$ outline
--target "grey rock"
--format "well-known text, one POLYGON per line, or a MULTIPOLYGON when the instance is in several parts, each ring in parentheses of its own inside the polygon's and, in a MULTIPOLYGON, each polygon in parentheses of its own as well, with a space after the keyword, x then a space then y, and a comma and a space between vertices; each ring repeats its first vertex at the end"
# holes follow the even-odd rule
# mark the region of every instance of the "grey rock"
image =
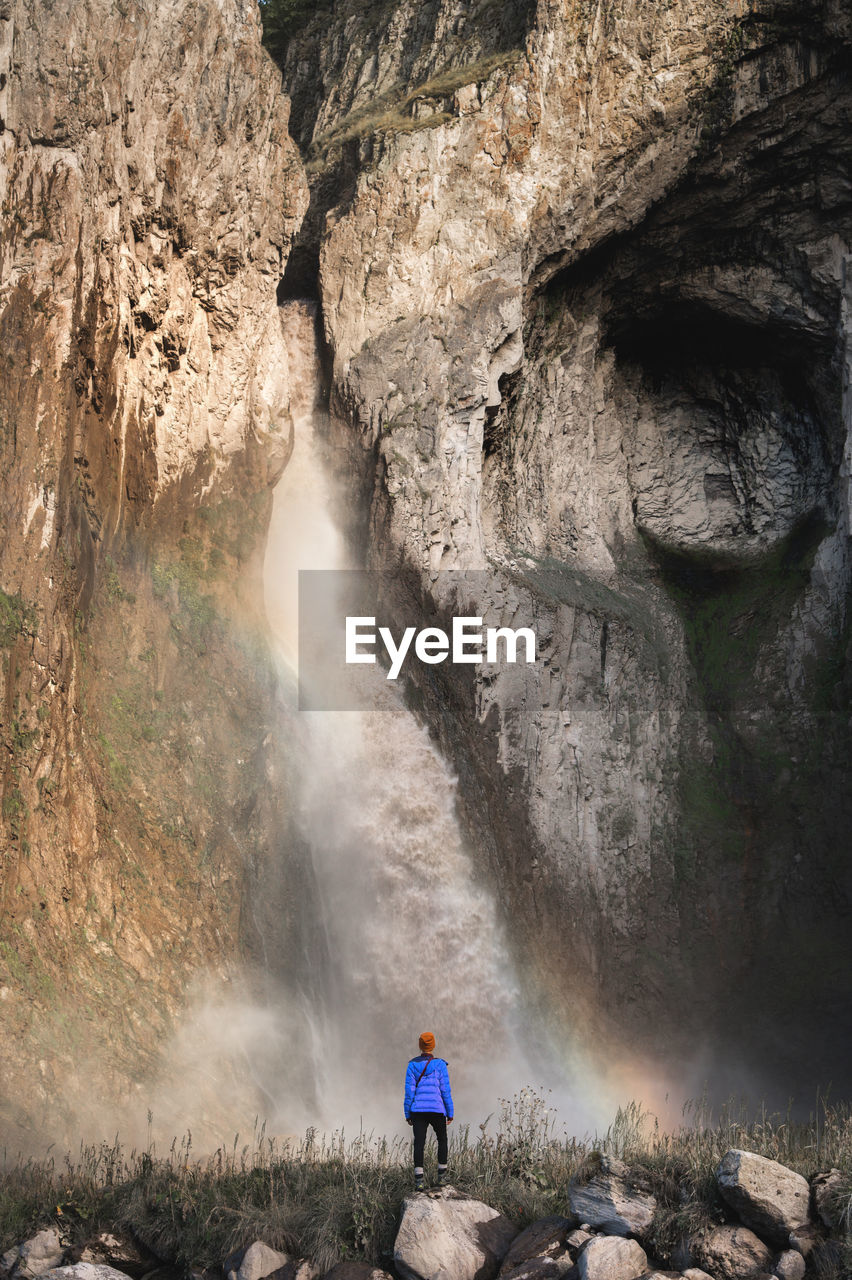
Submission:
POLYGON ((753 1280, 770 1269, 772 1257, 771 1251, 761 1239, 747 1227, 735 1226, 719 1226, 695 1243, 695 1251, 702 1267, 718 1280, 753 1280))
POLYGON ((45 1280, 130 1280, 126 1273, 106 1264, 82 1261, 70 1265, 53 1268, 45 1272, 41 1273, 45 1280))
POLYGON ((824 1237, 823 1232, 819 1227, 811 1223, 801 1227, 791 1233, 789 1241, 790 1247, 799 1253, 806 1259, 817 1245, 821 1243, 824 1237))
POLYGON ((600 1171, 585 1183, 573 1182, 569 1194, 569 1202, 572 1210, 577 1216, 610 1235, 643 1235, 651 1226, 657 1202, 654 1196, 629 1185, 629 1169, 623 1162, 609 1157, 602 1157, 600 1171))
POLYGON ((566 1243, 571 1250, 578 1251, 593 1237, 589 1229, 581 1227, 569 1233, 566 1239, 566 1243))
POLYGON ((57 1228, 48 1228, 36 1234, 17 1249, 17 1258, 13 1260, 10 1269, 11 1274, 20 1280, 41 1275, 61 1264, 64 1254, 64 1250, 57 1228))
POLYGON ((564 1254, 567 1235, 572 1225, 571 1219, 556 1215, 536 1221, 525 1229, 514 1239, 501 1267, 500 1275, 504 1276, 523 1263, 535 1258, 555 1257, 564 1254))
POLYGON ((843 1176, 838 1169, 834 1168, 827 1172, 819 1174, 813 1179, 812 1186, 815 1205, 820 1219, 828 1228, 837 1228, 840 1224, 840 1212, 837 1200, 838 1194, 846 1183, 848 1186, 848 1179, 844 1180, 843 1176))
MULTIPOLYGON (((769 105, 783 83, 788 152, 804 95, 822 91, 814 70, 804 84, 793 53, 752 47, 735 69, 738 130, 753 139, 743 151, 729 134, 725 159, 702 161, 685 104, 719 65, 736 6, 731 0, 649 5, 628 0, 581 72, 573 71, 584 38, 554 5, 526 44, 541 93, 523 95, 523 69, 512 73, 514 136, 531 127, 540 141, 523 155, 511 142, 480 171, 467 161, 424 199, 423 180, 446 175, 447 156, 482 156, 482 130, 501 136, 505 89, 483 86, 478 110, 426 131, 383 137, 353 200, 329 222, 322 241, 323 317, 334 360, 333 382, 347 467, 374 448, 383 462, 366 477, 391 558, 421 568, 425 587, 441 568, 508 563, 514 578, 482 589, 475 613, 542 618, 545 597, 559 581, 561 603, 547 619, 548 666, 479 681, 476 719, 466 715, 471 682, 445 680, 438 694, 423 680, 424 712, 472 778, 468 800, 488 837, 480 852, 512 910, 519 943, 536 974, 584 973, 601 996, 582 1016, 658 1045, 662 1022, 688 1043, 697 1002, 724 999, 725 959, 769 924, 771 892, 745 909, 746 885, 723 855, 728 823, 718 837, 701 825, 711 850, 696 868, 695 890, 671 889, 681 819, 699 821, 703 807, 679 796, 678 751, 694 732, 696 762, 730 798, 712 746, 716 731, 695 702, 688 627, 658 586, 657 549, 718 568, 771 554, 825 494, 847 512, 838 460, 821 459, 819 416, 786 412, 785 375, 744 390, 734 363, 707 351, 695 333, 695 356, 655 388, 657 364, 678 341, 681 318, 694 310, 764 336, 782 314, 815 341, 822 304, 841 351, 838 259, 827 246, 837 227, 810 203, 773 264, 723 265, 696 247, 697 275, 680 237, 695 247, 729 216, 716 191, 738 189, 737 214, 744 232, 761 206, 740 181, 768 141, 769 105), (691 891, 716 912, 709 962, 687 978, 672 922, 691 891), (529 316, 513 304, 537 273, 554 314, 548 334, 526 345, 518 374, 507 373, 529 316), (613 233, 632 236, 649 208, 660 273, 647 275, 647 241, 611 256, 613 233), (572 123, 577 73, 595 87, 594 124, 578 138, 572 123), (672 69, 654 77, 655 117, 636 118, 633 102, 650 103, 646 49, 663 49, 672 69), (524 832, 546 853, 521 884, 516 854, 524 832), (705 175, 688 202, 669 198, 694 160, 705 175), (736 451, 728 449, 731 404, 743 404, 736 451), (513 386, 511 403, 493 403, 501 380, 513 386), (669 312, 672 320, 645 335, 645 320, 669 312), (797 281, 785 267, 794 254, 803 264, 797 281), (586 188, 593 172, 602 204, 586 188), (534 100, 542 128, 527 115, 534 100), (592 283, 580 287, 585 260, 592 283), (607 57, 622 59, 614 77, 607 57)), ((840 635, 850 576, 845 513, 820 548, 820 576, 762 637, 760 662, 724 715, 754 757, 792 722, 810 723, 808 682, 785 674, 803 671, 811 631, 840 635)), ((286 80, 298 97, 311 81, 318 136, 330 137, 379 85, 417 84, 441 65, 446 28, 418 44, 416 76, 399 67, 399 31, 414 31, 420 5, 408 0, 372 32, 370 62, 339 17, 334 40, 293 41, 286 80)), ((793 875, 804 919, 819 920, 818 877, 798 868, 784 813, 784 782, 756 787, 770 828, 760 866, 776 895, 793 875)), ((773 956, 761 954, 748 981, 757 1017, 783 1016, 791 984, 772 982, 773 956)), ((816 828, 830 789, 815 787, 802 822, 816 828)), ((565 1025, 576 1017, 576 984, 561 984, 565 1025)), ((830 866, 830 840, 823 839, 813 862, 830 866)), ((786 192, 775 188, 776 208, 788 207, 786 192)), ((749 647, 733 645, 734 666, 749 647)))
POLYGON ((787 1246, 791 1232, 808 1221, 810 1191, 807 1181, 800 1175, 777 1162, 749 1152, 733 1149, 724 1156, 715 1174, 720 1193, 744 1223, 772 1243, 781 1247, 787 1246))
POLYGON ((255 1241, 239 1255, 233 1255, 227 1261, 224 1268, 227 1280, 264 1280, 285 1267, 291 1262, 289 1256, 274 1250, 261 1241, 255 1241), (238 1261, 233 1260, 238 1256, 238 1261))
POLYGON ((615 1236, 593 1238, 580 1255, 577 1264, 581 1280, 635 1280, 646 1273, 648 1269, 647 1255, 638 1242, 615 1236))
POLYGON ((774 1272, 778 1280, 803 1280, 806 1268, 805 1261, 801 1253, 793 1250, 783 1251, 775 1264, 774 1272))
POLYGON ((394 1247, 394 1264, 403 1280, 492 1280, 497 1274, 510 1245, 518 1233, 513 1224, 495 1210, 479 1201, 465 1198, 448 1187, 428 1196, 407 1196, 404 1201, 401 1220, 394 1247))

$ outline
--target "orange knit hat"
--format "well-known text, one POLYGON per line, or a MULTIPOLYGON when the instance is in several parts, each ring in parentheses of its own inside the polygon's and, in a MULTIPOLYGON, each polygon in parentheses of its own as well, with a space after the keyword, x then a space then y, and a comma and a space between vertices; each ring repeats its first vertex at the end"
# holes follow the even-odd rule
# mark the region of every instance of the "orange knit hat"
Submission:
POLYGON ((435 1036, 429 1032, 424 1032, 419 1039, 419 1048, 424 1052, 430 1054, 434 1052, 435 1046, 435 1036))

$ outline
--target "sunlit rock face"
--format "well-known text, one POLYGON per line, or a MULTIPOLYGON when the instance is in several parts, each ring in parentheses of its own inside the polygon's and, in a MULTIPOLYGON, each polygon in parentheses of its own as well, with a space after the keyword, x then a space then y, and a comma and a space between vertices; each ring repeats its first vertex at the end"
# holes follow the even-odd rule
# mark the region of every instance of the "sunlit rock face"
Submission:
POLYGON ((249 869, 264 856, 269 675, 253 629, 270 486, 281 472, 290 446, 285 362, 275 297, 290 238, 307 202, 301 165, 287 132, 288 107, 278 73, 260 46, 259 18, 250 0, 195 4, 23 3, 0 4, 0 304, 3 702, 3 1123, 13 1142, 40 1133, 61 1134, 62 1113, 107 1106, 115 1081, 141 1077, 195 973, 204 968, 221 982, 251 927, 241 906, 249 869))
POLYGON ((457 6, 455 34, 445 35, 450 5, 393 6, 370 34, 343 5, 293 41, 285 60, 285 83, 301 96, 296 132, 309 159, 313 198, 302 241, 303 263, 315 264, 332 367, 335 444, 359 466, 370 515, 361 531, 375 564, 412 566, 428 591, 439 569, 490 569, 489 586, 465 606, 490 621, 536 621, 544 657, 537 665, 479 679, 436 666, 412 692, 456 763, 468 826, 510 921, 530 993, 566 1038, 579 1029, 618 1062, 629 1050, 689 1084, 794 1090, 815 1079, 845 1079, 847 1047, 835 1026, 849 998, 844 919, 851 902, 845 831, 849 830, 848 525, 847 285, 850 194, 844 159, 849 113, 850 20, 841 5, 625 2, 616 6, 537 4, 510 31, 490 29, 476 6, 457 6), (370 90, 384 96, 371 116, 370 90))

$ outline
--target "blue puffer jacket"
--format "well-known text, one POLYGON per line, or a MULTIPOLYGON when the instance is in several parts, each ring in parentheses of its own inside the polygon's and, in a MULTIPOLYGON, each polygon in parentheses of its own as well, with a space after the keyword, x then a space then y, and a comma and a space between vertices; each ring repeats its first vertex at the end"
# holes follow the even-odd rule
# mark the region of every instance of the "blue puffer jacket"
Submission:
POLYGON ((406 1119, 414 1112, 429 1112, 443 1114, 450 1118, 454 1115, 447 1063, 443 1060, 424 1053, 408 1062, 405 1083, 404 1110, 406 1119))

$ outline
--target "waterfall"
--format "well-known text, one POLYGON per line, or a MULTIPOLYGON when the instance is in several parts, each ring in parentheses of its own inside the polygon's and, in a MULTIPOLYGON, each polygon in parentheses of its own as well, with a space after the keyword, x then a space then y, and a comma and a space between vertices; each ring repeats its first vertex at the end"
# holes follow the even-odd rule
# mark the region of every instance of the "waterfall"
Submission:
MULTIPOLYGON (((403 1070, 423 1030, 435 1032, 438 1054, 448 1059, 459 1117, 477 1123, 523 1086, 539 1084, 524 1045, 518 990, 491 893, 476 878, 455 811, 456 779, 428 736, 379 667, 360 669, 373 684, 369 711, 291 712, 298 741, 298 828, 311 853, 328 959, 320 1007, 310 1011, 319 1127, 373 1128, 385 1134, 401 1127, 403 1070)), ((321 465, 317 438, 319 373, 314 333, 315 313, 310 304, 294 302, 282 309, 290 362, 295 449, 276 491, 265 566, 266 607, 289 688, 296 647, 298 570, 354 568, 333 517, 329 484, 321 465)), ((278 1125, 286 1127, 295 1100, 281 1096, 278 1125)))

